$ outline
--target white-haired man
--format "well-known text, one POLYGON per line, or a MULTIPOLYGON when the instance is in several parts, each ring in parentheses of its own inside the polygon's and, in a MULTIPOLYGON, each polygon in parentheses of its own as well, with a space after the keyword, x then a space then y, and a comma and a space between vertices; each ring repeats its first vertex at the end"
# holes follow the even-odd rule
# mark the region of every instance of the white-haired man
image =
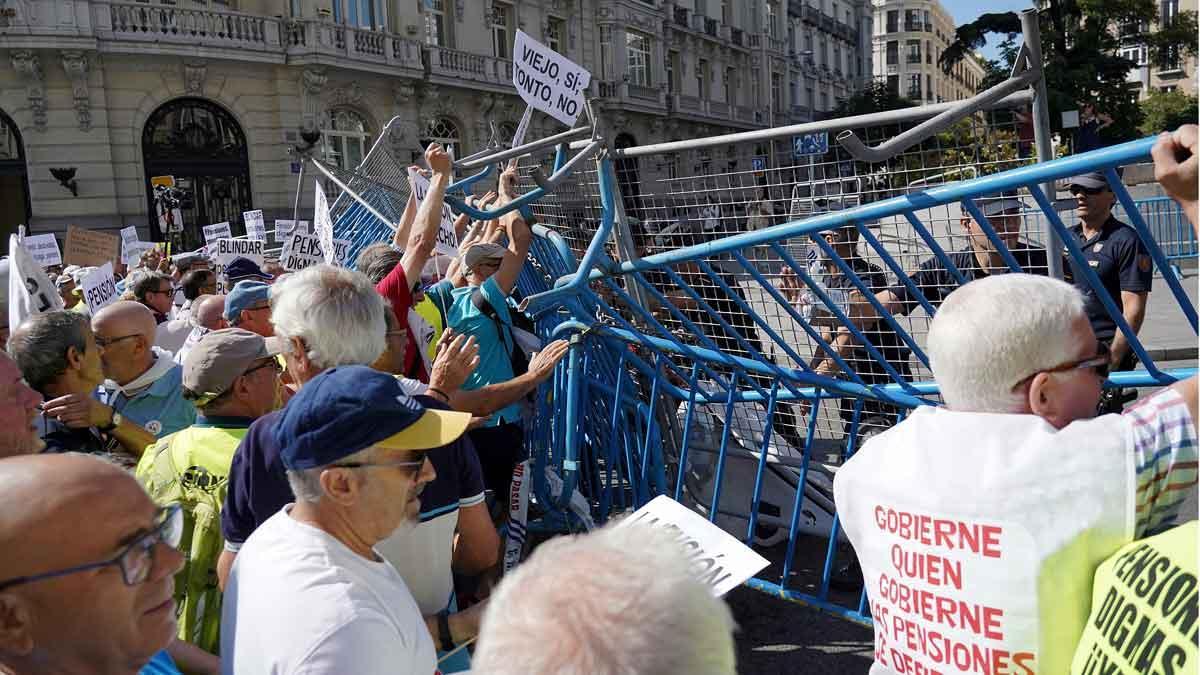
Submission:
POLYGON ((634 525, 623 527, 607 527, 582 536, 557 538, 540 546, 527 561, 504 579, 492 596, 485 614, 473 669, 489 675, 658 675, 674 673, 693 675, 731 675, 737 671, 732 633, 734 622, 727 606, 696 578, 686 556, 676 539, 660 529, 634 525))
POLYGON ((902 423, 868 441, 837 473, 834 489, 839 514, 862 567, 876 628, 874 673, 970 670, 986 665, 997 672, 1066 673, 1087 616, 1092 575, 1097 565, 1127 542, 1173 525, 1187 494, 1196 484, 1196 378, 1166 388, 1123 414, 1093 418, 1109 364, 1107 349, 1094 337, 1081 292, 1062 280, 1011 273, 972 282, 948 295, 931 324, 927 347, 931 368, 947 405, 915 409, 902 423))
POLYGON ((393 673, 429 674, 437 670, 434 644, 417 606, 399 572, 376 552, 374 546, 419 517, 421 490, 436 474, 424 451, 450 444, 467 430, 471 414, 427 409, 405 394, 396 377, 360 365, 328 369, 308 382, 287 405, 274 431, 296 501, 269 519, 246 541, 228 580, 222 623, 222 666, 225 673, 354 673, 358 675, 393 673))

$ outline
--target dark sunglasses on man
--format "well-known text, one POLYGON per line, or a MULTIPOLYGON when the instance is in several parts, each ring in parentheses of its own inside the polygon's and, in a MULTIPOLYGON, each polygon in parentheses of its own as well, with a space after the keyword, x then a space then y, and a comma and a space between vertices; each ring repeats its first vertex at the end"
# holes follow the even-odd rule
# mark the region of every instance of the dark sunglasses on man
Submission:
POLYGON ((1109 191, 1106 186, 1091 188, 1080 185, 1074 184, 1069 187, 1070 192, 1073 196, 1077 196, 1082 193, 1090 196, 1094 196, 1109 191))

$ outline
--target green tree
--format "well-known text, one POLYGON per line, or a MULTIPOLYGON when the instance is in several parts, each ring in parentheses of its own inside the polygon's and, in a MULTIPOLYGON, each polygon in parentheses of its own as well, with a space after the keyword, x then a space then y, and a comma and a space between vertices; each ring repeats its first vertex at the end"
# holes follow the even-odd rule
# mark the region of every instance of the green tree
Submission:
POLYGON ((1178 90, 1169 92, 1154 91, 1140 104, 1144 117, 1140 130, 1143 135, 1150 135, 1169 130, 1174 130, 1180 125, 1190 123, 1195 124, 1200 114, 1197 98, 1178 90))
POLYGON ((883 81, 872 81, 863 88, 847 98, 839 99, 835 107, 829 115, 834 118, 872 113, 911 107, 917 105, 912 101, 901 96, 883 81))
MULTIPOLYGON (((1038 16, 1052 129, 1061 131, 1061 112, 1080 108, 1083 103, 1091 103, 1097 111, 1111 116, 1115 121, 1101 133, 1107 141, 1116 142, 1136 137, 1143 112, 1126 85, 1126 76, 1136 63, 1119 55, 1119 26, 1154 25, 1158 17, 1155 0, 1049 0, 1038 16)), ((939 64, 947 73, 970 52, 983 46, 990 34, 1004 35, 1009 48, 991 70, 984 84, 994 84, 1011 70, 1017 54, 1016 39, 1021 29, 1017 13, 990 13, 957 28, 954 42, 940 55, 939 64)), ((1184 54, 1196 55, 1196 17, 1194 12, 1184 11, 1177 15, 1171 25, 1138 38, 1150 48, 1151 58, 1159 65, 1184 54)))

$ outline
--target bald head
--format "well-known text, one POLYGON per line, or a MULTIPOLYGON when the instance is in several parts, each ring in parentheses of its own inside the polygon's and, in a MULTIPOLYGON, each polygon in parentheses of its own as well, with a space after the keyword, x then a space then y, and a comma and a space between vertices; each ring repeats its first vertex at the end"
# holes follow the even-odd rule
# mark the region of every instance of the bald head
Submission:
POLYGON ((156 357, 152 348, 155 340, 157 323, 152 311, 140 303, 129 301, 118 301, 97 312, 92 320, 92 327, 101 350, 101 358, 104 375, 118 384, 123 385, 133 380, 148 370, 154 364, 156 357))
POLYGON ((45 575, 81 566, 88 569, 13 585, 0 592, 0 671, 28 673, 86 672, 135 674, 174 638, 176 623, 172 599, 174 573, 182 566, 182 554, 152 537, 158 530, 159 510, 131 474, 99 458, 79 453, 20 456, 0 461, 0 579, 45 575), (143 570, 127 584, 122 565, 104 563, 125 554, 125 570, 143 570))
POLYGON ((217 330, 228 327, 224 319, 225 295, 205 296, 203 302, 197 299, 198 306, 193 309, 196 324, 210 330, 217 330))

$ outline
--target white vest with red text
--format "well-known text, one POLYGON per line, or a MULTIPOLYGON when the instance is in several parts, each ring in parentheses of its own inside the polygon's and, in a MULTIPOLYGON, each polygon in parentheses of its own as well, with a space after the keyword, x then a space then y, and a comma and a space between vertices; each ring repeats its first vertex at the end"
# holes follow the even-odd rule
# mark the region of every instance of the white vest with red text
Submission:
POLYGON ((834 488, 839 517, 860 561, 875 623, 875 660, 871 675, 941 672, 1054 673, 1066 673, 1089 611, 1093 573, 1100 562, 1132 539, 1135 526, 1135 474, 1132 433, 1118 414, 1079 422, 1058 431, 1038 416, 960 412, 925 406, 912 412, 901 424, 870 440, 837 472, 834 488))

